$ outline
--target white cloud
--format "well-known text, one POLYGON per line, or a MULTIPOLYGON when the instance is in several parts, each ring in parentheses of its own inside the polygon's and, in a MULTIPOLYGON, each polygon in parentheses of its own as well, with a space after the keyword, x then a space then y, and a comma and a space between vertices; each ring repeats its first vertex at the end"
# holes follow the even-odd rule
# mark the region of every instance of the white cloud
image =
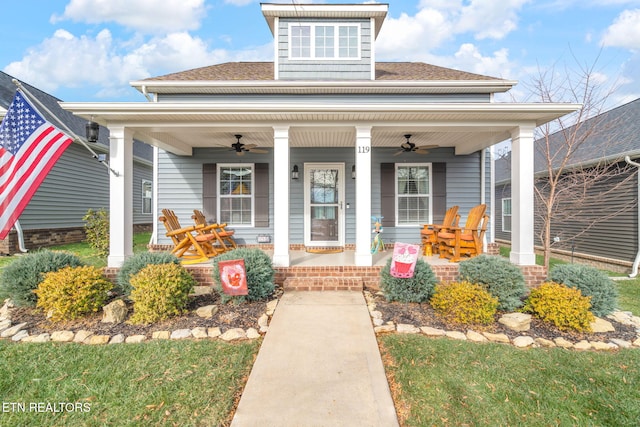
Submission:
POLYGON ((455 27, 457 33, 473 32, 477 39, 501 39, 517 28, 518 17, 517 12, 530 0, 503 0, 499 2, 495 1, 472 0, 469 5, 462 8, 459 19, 455 27))
POLYGON ((61 16, 52 16, 51 21, 55 23, 62 20, 69 19, 77 22, 94 23, 114 22, 137 31, 148 33, 164 33, 187 30, 191 30, 199 28, 201 21, 205 15, 206 11, 204 0, 138 0, 134 1, 128 0, 71 0, 61 16))
POLYGON ((245 6, 254 2, 254 0, 224 0, 224 3, 233 5, 238 6, 245 6))
POLYGON ((613 24, 608 27, 602 39, 602 44, 605 46, 621 47, 633 50, 640 49, 640 9, 635 9, 631 10, 625 10, 616 18, 613 24))
POLYGON ((494 52, 492 56, 483 56, 480 52, 477 47, 469 43, 464 43, 455 54, 450 66, 467 71, 483 75, 495 77, 508 78, 511 72, 511 65, 508 56, 508 49, 504 48, 494 52))

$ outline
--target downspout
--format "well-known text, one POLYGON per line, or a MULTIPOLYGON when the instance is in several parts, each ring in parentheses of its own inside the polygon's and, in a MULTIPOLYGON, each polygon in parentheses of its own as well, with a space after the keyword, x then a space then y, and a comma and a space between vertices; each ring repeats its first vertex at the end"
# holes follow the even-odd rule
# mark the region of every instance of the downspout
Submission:
MULTIPOLYGON (((640 264, 640 205, 638 205, 638 218, 637 222, 638 226, 638 250, 632 267, 632 271, 629 275, 630 278, 635 278, 638 274, 638 267, 640 264)), ((640 163, 635 162, 631 160, 629 156, 625 156, 625 162, 630 165, 634 166, 638 168, 638 199, 640 202, 640 163)))
MULTIPOLYGON (((481 185, 481 193, 480 204, 486 204, 486 149, 482 149, 480 154, 481 154, 480 164, 481 168, 480 167, 481 185)), ((486 235, 483 238, 483 252, 487 253, 486 252, 487 248, 487 240, 486 235)), ((493 207, 490 208, 493 209, 493 207)))
POLYGON ((22 228, 19 222, 19 220, 16 220, 15 224, 14 222, 14 227, 16 230, 18 238, 18 242, 19 250, 23 253, 25 253, 29 251, 25 248, 24 241, 24 236, 22 228))

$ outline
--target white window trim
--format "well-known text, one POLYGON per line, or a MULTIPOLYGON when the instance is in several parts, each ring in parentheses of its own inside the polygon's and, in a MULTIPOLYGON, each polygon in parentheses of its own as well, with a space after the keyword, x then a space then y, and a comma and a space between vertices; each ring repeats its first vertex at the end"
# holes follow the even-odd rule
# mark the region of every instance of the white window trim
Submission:
POLYGON ((141 184, 141 213, 146 215, 148 214, 152 214, 153 212, 153 181, 146 179, 142 179, 141 184), (150 186, 151 190, 151 196, 149 197, 145 197, 145 185, 147 182, 150 186), (145 199, 149 199, 150 201, 149 206, 149 210, 147 213, 145 210, 145 199))
POLYGON ((400 228, 421 226, 425 223, 432 223, 433 211, 432 204, 433 206, 433 197, 432 162, 426 163, 395 163, 394 183, 395 203, 395 226, 400 228), (428 168, 429 183, 428 204, 429 214, 426 222, 412 223, 399 223, 399 214, 398 210, 399 206, 398 181, 398 167, 424 167, 428 168))
POLYGON ((508 197, 510 198, 502 198, 501 201, 501 226, 502 232, 512 233, 512 230, 506 230, 505 227, 505 216, 512 217, 513 212, 512 211, 512 198, 508 197), (511 201, 510 202, 511 208, 511 214, 505 215, 504 210, 504 202, 507 200, 511 201))
POLYGON ((331 61, 338 60, 338 61, 361 60, 361 37, 362 31, 360 23, 331 23, 316 22, 312 23, 289 23, 288 34, 288 60, 312 60, 316 61, 321 60, 331 61), (315 27, 318 26, 326 27, 331 26, 335 28, 334 35, 334 57, 315 57, 315 27), (357 56, 353 57, 339 57, 339 27, 357 27, 357 56), (310 57, 300 57, 292 55, 292 27, 310 27, 310 57))
POLYGON ((223 195, 220 192, 220 181, 222 176, 221 169, 237 167, 250 167, 252 171, 251 176, 251 224, 235 224, 230 222, 226 223, 231 227, 236 228, 255 228, 255 163, 221 163, 217 164, 216 179, 216 205, 217 209, 216 216, 220 222, 221 216, 220 212, 221 210, 221 198, 232 198, 235 196, 223 195))

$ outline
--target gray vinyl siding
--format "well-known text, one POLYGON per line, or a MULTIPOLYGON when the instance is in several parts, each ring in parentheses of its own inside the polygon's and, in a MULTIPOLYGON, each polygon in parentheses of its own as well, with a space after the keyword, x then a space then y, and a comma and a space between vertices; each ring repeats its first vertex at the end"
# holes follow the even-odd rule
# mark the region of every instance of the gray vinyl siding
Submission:
MULTIPOLYGON (((265 234, 273 236, 273 154, 249 154, 241 158, 224 149, 199 148, 194 150, 193 157, 177 156, 160 150, 158 162, 159 176, 158 188, 159 192, 158 209, 166 208, 174 210, 183 224, 191 224, 192 209, 202 209, 202 165, 209 163, 269 163, 269 184, 270 192, 269 208, 270 226, 265 228, 235 228, 239 243, 254 244, 258 235, 265 234)), ((398 149, 390 148, 373 148, 372 153, 372 183, 371 187, 372 215, 381 215, 380 163, 446 163, 446 206, 460 205, 461 220, 463 224, 470 209, 480 203, 480 153, 463 156, 455 156, 452 148, 433 149, 428 155, 411 155, 392 156, 398 149)), ((289 180, 290 190, 290 244, 304 244, 304 163, 345 163, 345 244, 355 244, 356 205, 355 200, 355 190, 356 180, 351 179, 351 169, 355 162, 355 150, 351 148, 291 148, 289 171, 297 164, 300 175, 299 180, 289 180)), ((420 243, 419 226, 406 227, 385 227, 383 237, 387 243, 398 241, 409 243, 420 243)), ((165 229, 159 224, 158 242, 162 244, 171 243, 164 235, 165 229)), ((361 218, 360 221, 371 221, 371 218, 361 218)))
MULTIPOLYGON (((42 183, 21 215, 19 219, 21 227, 25 230, 67 228, 84 226, 83 217, 89 209, 109 208, 109 171, 101 164, 92 158, 91 154, 83 146, 73 143, 63 154, 42 183)), ((134 181, 133 185, 134 203, 134 224, 152 223, 152 215, 141 215, 141 178, 152 180, 152 166, 141 166, 139 162, 134 162, 134 181)))
POLYGON ((371 80, 371 52, 372 42, 370 20, 362 19, 339 19, 341 20, 300 19, 280 18, 278 29, 278 62, 279 80, 371 80), (359 24, 360 28, 360 59, 323 59, 293 60, 289 59, 289 23, 359 24))

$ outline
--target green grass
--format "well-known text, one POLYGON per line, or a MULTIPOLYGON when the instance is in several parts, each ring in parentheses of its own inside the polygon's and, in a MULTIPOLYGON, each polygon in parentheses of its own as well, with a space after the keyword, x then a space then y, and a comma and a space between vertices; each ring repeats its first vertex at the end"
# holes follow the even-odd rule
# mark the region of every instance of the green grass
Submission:
POLYGON ((0 411, 0 425, 23 426, 101 426, 105 425, 124 426, 148 425, 215 426, 227 423, 236 398, 241 391, 259 347, 259 340, 231 344, 218 341, 190 341, 153 341, 148 343, 95 346, 72 344, 16 344, 0 340, 0 393, 3 403, 22 403, 28 409, 29 405, 41 402, 55 404, 60 402, 87 404, 89 412, 46 413, 0 411))
POLYGON ((640 277, 635 279, 615 281, 619 293, 618 304, 621 309, 625 311, 630 311, 636 315, 640 316, 640 277))
POLYGON ((424 336, 393 334, 380 337, 387 373, 392 378, 391 385, 399 414, 406 426, 458 425, 477 426, 554 426, 558 425, 603 426, 637 426, 640 421, 640 353, 636 350, 621 350, 617 352, 582 352, 559 349, 518 349, 507 345, 471 343, 446 339, 431 339, 424 336))

